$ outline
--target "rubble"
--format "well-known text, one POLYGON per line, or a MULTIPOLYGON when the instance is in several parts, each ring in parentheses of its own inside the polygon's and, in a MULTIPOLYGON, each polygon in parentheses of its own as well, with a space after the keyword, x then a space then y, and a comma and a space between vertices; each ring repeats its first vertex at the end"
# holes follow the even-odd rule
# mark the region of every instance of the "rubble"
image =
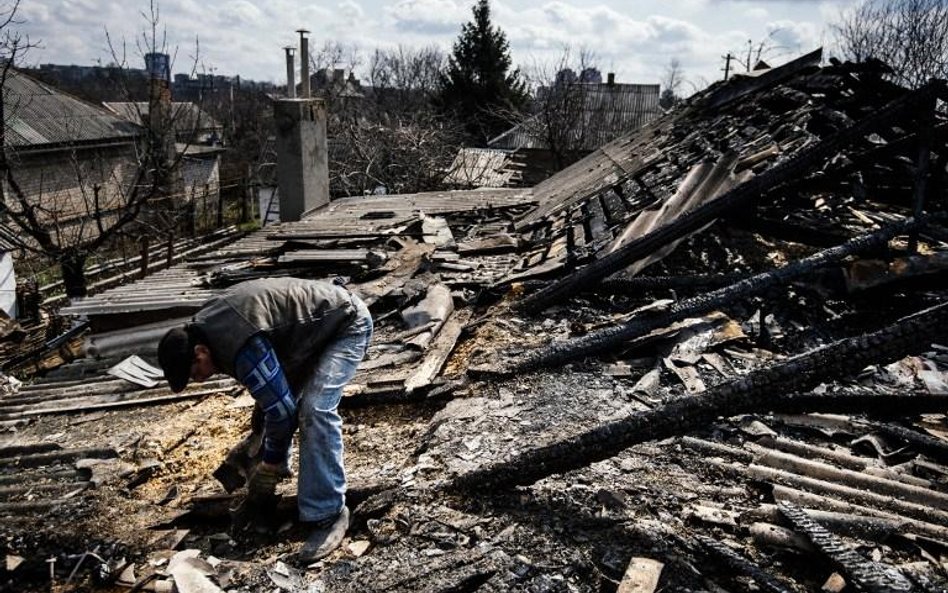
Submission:
POLYGON ((763 73, 715 85, 675 110, 532 188, 345 198, 300 220, 210 242, 160 272, 71 304, 60 312, 86 318, 84 356, 0 396, 0 510, 7 565, 0 581, 17 590, 44 590, 67 581, 93 589, 111 583, 148 590, 499 591, 944 590, 948 549, 948 348, 939 343, 948 328, 945 276, 948 232, 945 227, 946 95, 943 80, 912 92, 885 81, 881 64, 820 64, 820 52, 763 73), (249 402, 232 380, 219 377, 178 394, 132 382, 146 366, 133 364, 114 377, 106 371, 133 354, 153 363, 157 336, 193 313, 205 299, 241 280, 281 274, 336 279, 360 294, 371 307, 377 334, 342 403, 353 525, 340 551, 309 568, 291 565, 304 534, 293 518, 295 484, 281 483, 276 534, 227 534, 228 508, 242 497, 238 480, 221 485, 212 476, 249 427, 249 402))

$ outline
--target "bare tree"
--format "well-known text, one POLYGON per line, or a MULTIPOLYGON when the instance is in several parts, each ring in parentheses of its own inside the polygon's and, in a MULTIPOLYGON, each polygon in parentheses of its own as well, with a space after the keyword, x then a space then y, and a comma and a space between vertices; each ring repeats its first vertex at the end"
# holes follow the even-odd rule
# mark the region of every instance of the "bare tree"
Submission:
POLYGON ((675 106, 681 99, 681 88, 685 81, 683 70, 679 58, 672 58, 666 66, 663 78, 661 84, 663 88, 660 95, 659 103, 662 108, 669 109, 675 106))
POLYGON ((338 149, 331 151, 330 182, 335 194, 354 195, 379 192, 392 193, 410 193, 445 189, 444 179, 462 143, 462 129, 430 112, 419 112, 410 117, 397 117, 384 124, 363 119, 350 121, 336 138, 338 149))
MULTIPOLYGON (((69 138, 81 138, 84 119, 68 113, 61 114, 63 121, 76 121, 62 133, 66 138, 65 165, 52 176, 42 168, 30 166, 28 146, 11 143, 9 134, 13 111, 25 107, 22 102, 31 100, 29 93, 14 96, 10 84, 14 77, 22 76, 14 70, 15 59, 25 46, 24 39, 10 29, 17 7, 15 2, 9 11, 0 36, 6 43, 6 54, 0 74, 0 93, 2 97, 3 132, 0 137, 0 175, 3 184, 4 218, 19 230, 19 248, 43 255, 60 266, 67 296, 80 297, 86 295, 85 266, 87 259, 117 237, 148 208, 160 209, 175 197, 173 180, 179 159, 174 150, 173 122, 167 112, 165 97, 154 91, 150 101, 150 112, 142 127, 121 134, 124 147, 90 151, 69 138), (69 186, 54 185, 56 178, 70 177, 69 186)), ((156 51, 165 48, 164 31, 159 28, 157 5, 152 3, 150 12, 145 14, 149 26, 143 36, 147 48, 156 51)), ((119 51, 125 58, 123 43, 119 51)))
POLYGON ((550 151, 556 168, 562 169, 581 157, 591 144, 597 144, 608 118, 608 108, 605 102, 595 100, 594 94, 600 85, 585 81, 595 78, 593 72, 598 73, 595 54, 587 48, 582 48, 575 54, 569 46, 564 46, 556 61, 536 64, 527 70, 526 77, 533 95, 532 107, 529 115, 525 120, 520 113, 508 113, 508 118, 519 127, 520 132, 539 141, 550 151), (577 76, 575 72, 586 73, 585 78, 577 76))
POLYGON ((383 119, 394 114, 406 115, 419 110, 430 110, 433 96, 437 93, 441 74, 447 63, 447 55, 439 48, 432 46, 416 49, 400 45, 393 49, 376 49, 370 60, 369 68, 370 100, 377 113, 377 119, 383 119))
POLYGON ((446 188, 444 178, 462 142, 461 126, 441 116, 431 104, 447 59, 442 51, 433 47, 417 49, 400 46, 393 49, 376 49, 369 62, 369 87, 361 87, 343 103, 338 97, 334 108, 330 112, 331 160, 330 164, 331 188, 336 195, 355 195, 380 191, 391 193, 409 193, 446 188))
POLYGON ((843 57, 860 63, 873 58, 880 60, 892 68, 897 82, 913 88, 921 85, 931 78, 948 78, 948 4, 943 0, 869 0, 843 13, 835 27, 836 38, 843 57))

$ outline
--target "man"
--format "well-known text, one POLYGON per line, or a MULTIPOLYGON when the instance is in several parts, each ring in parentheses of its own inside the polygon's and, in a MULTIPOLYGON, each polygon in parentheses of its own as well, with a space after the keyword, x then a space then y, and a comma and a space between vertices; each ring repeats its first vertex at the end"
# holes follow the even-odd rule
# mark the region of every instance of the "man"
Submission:
POLYGON ((365 303, 342 287, 328 282, 288 278, 269 278, 237 284, 220 297, 208 301, 186 326, 169 330, 159 343, 158 358, 172 391, 181 391, 190 380, 203 381, 219 371, 232 376, 246 386, 264 415, 262 460, 249 477, 247 503, 252 506, 274 498, 277 483, 288 474, 288 456, 294 430, 300 428, 298 491, 299 519, 313 529, 299 555, 300 562, 311 562, 324 557, 340 545, 348 528, 349 512, 345 504, 345 479, 341 419, 336 411, 345 385, 351 380, 368 347, 374 325, 365 303))

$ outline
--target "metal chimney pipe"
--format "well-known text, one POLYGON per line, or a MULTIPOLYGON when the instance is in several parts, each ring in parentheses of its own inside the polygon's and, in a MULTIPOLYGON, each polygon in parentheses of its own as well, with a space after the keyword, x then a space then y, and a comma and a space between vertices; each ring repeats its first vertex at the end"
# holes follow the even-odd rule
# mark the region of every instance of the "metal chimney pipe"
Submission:
POLYGON ((300 35, 301 69, 301 94, 302 98, 310 98, 311 94, 309 67, 309 56, 308 39, 306 36, 310 31, 301 29, 297 31, 300 35))
POLYGON ((287 83, 287 98, 296 98, 296 91, 294 55, 295 48, 291 46, 286 46, 284 49, 286 53, 287 83))

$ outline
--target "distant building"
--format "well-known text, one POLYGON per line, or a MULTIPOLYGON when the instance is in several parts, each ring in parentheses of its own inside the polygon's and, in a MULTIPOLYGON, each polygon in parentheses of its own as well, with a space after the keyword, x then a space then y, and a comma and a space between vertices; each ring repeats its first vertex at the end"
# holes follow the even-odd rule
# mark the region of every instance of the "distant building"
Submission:
MULTIPOLYGON (((196 104, 192 102, 172 102, 169 117, 174 128, 176 141, 180 143, 186 143, 211 146, 222 144, 223 126, 196 104)), ((104 107, 116 115, 130 122, 139 123, 147 122, 149 115, 149 102, 103 102, 104 107)))
MULTIPOLYGON (((571 152, 569 161, 576 160, 620 136, 638 128, 653 120, 662 112, 659 106, 659 85, 615 83, 613 73, 608 74, 607 83, 583 82, 568 82, 576 78, 572 71, 562 71, 556 79, 570 92, 575 93, 577 113, 568 114, 570 123, 563 123, 563 129, 554 130, 571 152)), ((558 170, 554 156, 547 141, 549 130, 548 125, 540 115, 534 115, 489 141, 488 148, 516 151, 525 160, 524 181, 527 185, 536 183, 558 170)), ((580 79, 595 80, 599 71, 585 69, 580 79)), ((541 89, 539 104, 543 104, 544 94, 556 92, 555 88, 541 89)))
POLYGON ((146 70, 150 77, 154 79, 159 79, 169 83, 171 82, 171 74, 170 70, 171 66, 170 57, 167 53, 157 53, 153 52, 145 54, 144 58, 146 65, 146 70))
MULTIPOLYGON (((219 206, 220 190, 220 157, 224 150, 221 144, 223 130, 222 125, 192 102, 172 102, 169 117, 175 132, 175 149, 180 161, 180 169, 185 203, 193 203, 197 216, 203 218, 216 217, 216 210, 219 206)), ((128 121, 136 123, 146 123, 149 118, 149 103, 108 102, 104 104, 111 112, 128 121)))

